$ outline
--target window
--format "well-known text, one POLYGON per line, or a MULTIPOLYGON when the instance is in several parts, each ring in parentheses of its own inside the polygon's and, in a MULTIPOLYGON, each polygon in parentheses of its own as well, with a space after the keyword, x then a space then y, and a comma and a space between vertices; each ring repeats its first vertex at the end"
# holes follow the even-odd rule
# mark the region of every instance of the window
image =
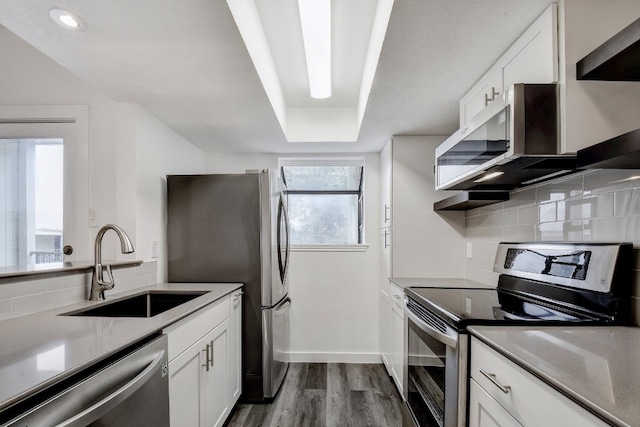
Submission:
POLYGON ((291 245, 355 245, 363 243, 363 214, 364 210, 363 193, 364 159, 331 159, 327 160, 307 159, 281 159, 281 172, 287 187, 291 245))

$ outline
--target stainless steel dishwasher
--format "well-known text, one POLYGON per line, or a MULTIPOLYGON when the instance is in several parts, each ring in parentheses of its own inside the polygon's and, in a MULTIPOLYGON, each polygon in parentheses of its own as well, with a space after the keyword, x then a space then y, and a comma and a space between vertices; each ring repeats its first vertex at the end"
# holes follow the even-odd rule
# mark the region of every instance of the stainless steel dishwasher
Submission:
POLYGON ((155 335, 110 357, 106 360, 68 378, 22 401, 0 413, 0 425, 13 427, 56 426, 74 427, 81 426, 116 426, 121 427, 132 426, 169 426, 169 411, 167 341, 166 335, 155 335))

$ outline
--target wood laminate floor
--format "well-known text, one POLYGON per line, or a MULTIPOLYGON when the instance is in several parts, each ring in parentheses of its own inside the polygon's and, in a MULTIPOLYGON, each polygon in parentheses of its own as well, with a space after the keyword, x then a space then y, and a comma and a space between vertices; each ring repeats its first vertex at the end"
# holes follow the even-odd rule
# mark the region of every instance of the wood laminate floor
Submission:
POLYGON ((283 385, 275 400, 270 404, 238 404, 227 425, 228 427, 287 426, 326 426, 337 427, 382 426, 413 427, 414 423, 397 390, 382 364, 349 364, 291 363, 283 385))

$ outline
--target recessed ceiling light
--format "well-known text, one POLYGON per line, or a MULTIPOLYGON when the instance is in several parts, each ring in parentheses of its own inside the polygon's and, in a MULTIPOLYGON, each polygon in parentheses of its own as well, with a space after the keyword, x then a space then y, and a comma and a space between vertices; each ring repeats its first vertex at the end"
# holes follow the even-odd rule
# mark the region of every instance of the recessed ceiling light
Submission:
POLYGON ((310 88, 310 93, 311 97, 319 99, 327 98, 331 96, 332 89, 331 80, 331 0, 298 0, 304 45, 310 88))
POLYGON ((49 13, 51 18, 57 23, 63 27, 68 29, 79 30, 85 30, 87 26, 85 22, 81 18, 74 14, 65 10, 61 9, 51 9, 49 13))

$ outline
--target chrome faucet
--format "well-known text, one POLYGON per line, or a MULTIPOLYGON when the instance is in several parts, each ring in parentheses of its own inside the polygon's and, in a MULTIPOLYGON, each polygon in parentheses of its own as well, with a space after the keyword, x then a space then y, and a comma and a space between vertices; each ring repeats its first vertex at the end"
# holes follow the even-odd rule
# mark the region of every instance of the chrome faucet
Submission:
POLYGON ((107 224, 98 231, 95 242, 95 257, 90 295, 89 300, 95 301, 96 300, 105 299, 104 292, 113 288, 115 284, 111 270, 111 265, 107 265, 103 267, 101 257, 101 245, 104 234, 110 229, 116 232, 120 240, 122 253, 125 254, 134 252, 134 247, 130 239, 123 229, 114 224, 107 224), (106 272, 107 280, 103 280, 106 272))

